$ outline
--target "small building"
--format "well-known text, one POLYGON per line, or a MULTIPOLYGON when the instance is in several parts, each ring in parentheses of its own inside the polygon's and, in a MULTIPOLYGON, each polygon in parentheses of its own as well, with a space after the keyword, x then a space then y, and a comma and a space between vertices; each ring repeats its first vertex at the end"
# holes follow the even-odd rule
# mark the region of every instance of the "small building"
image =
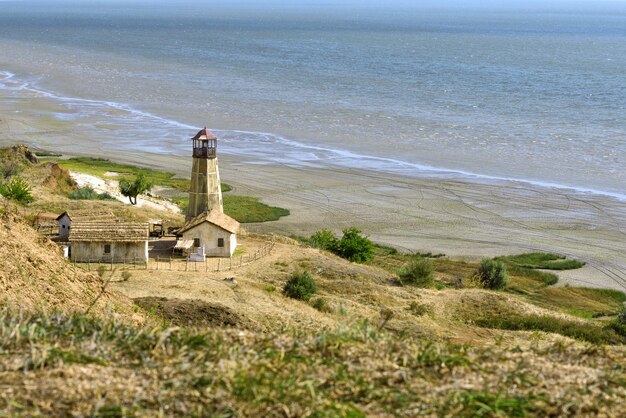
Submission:
POLYGON ((114 221, 115 217, 111 211, 102 210, 98 211, 92 210, 78 210, 74 211, 66 211, 59 215, 56 219, 58 223, 58 241, 63 242, 67 242, 69 238, 70 233, 73 222, 84 221, 114 221))
POLYGON ((71 260, 77 262, 85 262, 146 263, 148 259, 148 248, 149 228, 147 223, 125 222, 110 220, 108 221, 76 221, 72 222, 69 238, 70 249, 69 254, 71 260))
POLYGON ((203 247, 206 256, 219 257, 230 257, 234 253, 237 243, 237 236, 240 226, 239 222, 221 212, 218 207, 208 212, 202 213, 189 221, 183 226, 179 232, 182 236, 182 240, 188 242, 193 239, 193 247, 197 249, 203 247))

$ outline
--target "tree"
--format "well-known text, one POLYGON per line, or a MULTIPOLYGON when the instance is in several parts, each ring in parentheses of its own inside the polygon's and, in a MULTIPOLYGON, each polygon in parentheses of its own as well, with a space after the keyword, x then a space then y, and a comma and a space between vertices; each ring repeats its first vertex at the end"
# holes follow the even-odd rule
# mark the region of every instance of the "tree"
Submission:
POLYGON ((31 193, 31 189, 28 183, 23 179, 19 177, 14 177, 9 182, 0 184, 0 195, 4 196, 5 198, 10 199, 22 204, 29 203, 33 201, 33 197, 31 193))
POLYGON ((129 179, 124 179, 120 180, 119 187, 120 193, 125 196, 128 197, 131 204, 136 205, 137 203, 137 196, 146 192, 152 188, 152 184, 147 178, 144 174, 140 174, 132 181, 129 179))
POLYGON ((369 260, 373 257, 374 243, 367 238, 361 235, 361 231, 354 227, 343 229, 343 235, 336 245, 336 254, 353 262, 362 263, 369 260))

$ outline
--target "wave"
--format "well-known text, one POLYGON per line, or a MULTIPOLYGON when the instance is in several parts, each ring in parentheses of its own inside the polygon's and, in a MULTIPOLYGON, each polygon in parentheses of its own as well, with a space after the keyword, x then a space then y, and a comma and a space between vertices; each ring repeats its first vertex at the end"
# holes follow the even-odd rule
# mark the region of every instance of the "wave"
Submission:
MULTIPOLYGON (((605 196, 626 202, 626 194, 532 179, 490 175, 370 155, 296 141, 271 133, 240 130, 213 129, 220 138, 220 152, 246 157, 249 164, 278 164, 321 168, 330 166, 369 170, 415 177, 450 178, 468 179, 478 182, 500 182, 525 184, 545 188, 567 190, 572 192, 605 196)), ((15 74, 5 70, 0 70, 0 89, 13 92, 26 92, 53 100, 74 113, 57 115, 60 119, 80 118, 86 115, 100 117, 105 116, 108 122, 112 118, 121 125, 122 132, 109 138, 109 145, 130 149, 137 151, 136 146, 143 136, 151 138, 152 144, 142 143, 142 150, 158 153, 186 155, 188 143, 181 140, 194 134, 198 127, 137 109, 124 103, 63 96, 36 86, 32 83, 17 79, 15 74), (117 138, 126 138, 127 142, 118 141, 117 138), (122 112, 111 116, 111 111, 122 112)))

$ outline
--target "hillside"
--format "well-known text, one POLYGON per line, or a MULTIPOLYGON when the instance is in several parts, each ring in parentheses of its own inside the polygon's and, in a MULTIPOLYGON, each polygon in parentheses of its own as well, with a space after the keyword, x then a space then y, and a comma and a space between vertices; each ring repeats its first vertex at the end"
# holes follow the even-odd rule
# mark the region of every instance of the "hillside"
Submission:
POLYGON ((73 312, 84 312, 88 309, 94 312, 119 312, 121 316, 132 313, 130 301, 122 295, 107 289, 102 294, 102 288, 105 280, 92 273, 88 273, 79 268, 74 268, 65 260, 59 247, 48 239, 40 235, 21 218, 15 214, 15 209, 9 204, 5 204, 0 217, 0 253, 3 257, 2 266, 0 270, 0 298, 3 306, 16 310, 38 311, 47 312, 58 310, 73 312))
POLYGON ((403 282, 397 272, 418 257, 378 245, 369 263, 357 264, 310 246, 308 240, 244 232, 235 257, 244 257, 273 241, 272 252, 247 264, 220 273, 195 267, 170 271, 170 261, 152 262, 148 270, 132 270, 123 278, 121 268, 96 274, 67 262, 56 245, 29 226, 37 212, 63 205, 107 208, 132 219, 166 216, 154 209, 148 214, 120 202, 68 200, 66 172, 48 164, 23 163, 21 174, 34 184, 35 202, 19 207, 3 199, 0 220, 0 301, 0 416, 287 416, 361 417, 371 416, 619 416, 626 399, 626 336, 612 325, 626 297, 620 291, 556 286, 560 269, 577 269, 582 263, 554 255, 533 253, 499 258, 509 269, 508 286, 498 291, 479 288, 471 281, 479 262, 451 259, 442 254, 421 254, 433 267, 433 284, 423 289, 403 282), (282 291, 290 277, 307 271, 318 288, 309 301, 290 299, 282 291))

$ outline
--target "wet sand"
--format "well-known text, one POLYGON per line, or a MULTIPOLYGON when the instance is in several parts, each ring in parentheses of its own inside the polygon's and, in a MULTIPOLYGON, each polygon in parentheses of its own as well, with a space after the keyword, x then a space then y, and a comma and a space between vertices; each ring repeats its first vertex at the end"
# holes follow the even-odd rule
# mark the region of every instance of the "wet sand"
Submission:
MULTIPOLYGON (((265 165, 253 164, 259 159, 219 154, 222 180, 235 187, 232 193, 258 196, 266 203, 287 208, 292 214, 276 222, 248 225, 249 230, 287 234, 307 235, 321 228, 330 228, 337 231, 349 226, 357 226, 376 241, 407 250, 442 252, 451 256, 471 259, 527 251, 550 251, 577 258, 588 263, 583 269, 559 273, 561 285, 604 287, 626 290, 626 203, 609 197, 574 192, 569 190, 535 187, 523 183, 505 182, 486 184, 457 180, 441 180, 406 177, 364 170, 332 168, 322 169, 273 164, 265 165)), ((134 163, 163 168, 187 177, 191 160, 182 157, 106 149, 89 141, 88 136, 49 123, 46 118, 24 119, 12 114, 0 113, 0 145, 19 143, 60 151, 70 155, 102 156, 117 161, 134 163)))

